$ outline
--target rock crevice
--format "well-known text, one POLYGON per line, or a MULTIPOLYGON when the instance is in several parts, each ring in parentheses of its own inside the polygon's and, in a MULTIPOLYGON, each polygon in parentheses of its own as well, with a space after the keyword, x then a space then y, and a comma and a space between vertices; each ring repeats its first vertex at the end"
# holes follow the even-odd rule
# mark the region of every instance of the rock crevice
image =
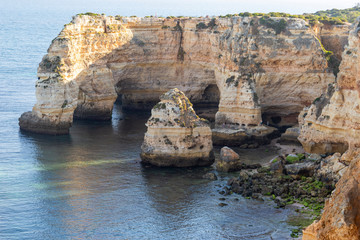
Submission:
POLYGON ((360 94, 360 79, 358 75, 359 61, 358 54, 360 41, 358 32, 357 23, 355 23, 354 28, 350 31, 349 38, 349 44, 346 48, 342 56, 342 61, 336 84, 329 86, 327 93, 315 100, 308 110, 301 128, 299 139, 307 152, 320 153, 331 153, 338 152, 343 153, 347 150, 351 152, 355 149, 360 147, 360 94))

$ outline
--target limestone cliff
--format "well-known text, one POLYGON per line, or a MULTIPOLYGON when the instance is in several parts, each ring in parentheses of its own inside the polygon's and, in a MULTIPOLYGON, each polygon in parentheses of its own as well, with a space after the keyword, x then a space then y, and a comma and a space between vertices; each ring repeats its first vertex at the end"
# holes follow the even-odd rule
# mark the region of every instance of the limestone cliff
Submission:
POLYGON ((212 137, 211 130, 206 120, 198 118, 189 100, 182 92, 175 88, 169 91, 160 97, 160 102, 153 107, 151 116, 146 124, 148 128, 144 140, 142 147, 141 159, 145 163, 149 163, 157 166, 178 167, 205 166, 211 165, 214 161, 214 156, 212 150, 212 137))
POLYGON ((323 25, 316 25, 312 27, 313 30, 316 35, 323 45, 326 50, 332 51, 336 59, 340 60, 340 62, 342 58, 342 54, 348 42, 349 31, 351 30, 351 24, 337 25, 321 24, 323 25))
POLYGON ((350 165, 336 186, 336 189, 327 203, 320 221, 316 222, 307 228, 304 232, 303 239, 360 239, 359 186, 360 173, 359 169, 360 157, 359 153, 360 145, 360 97, 359 56, 360 44, 359 33, 359 19, 354 25, 349 34, 349 43, 342 55, 342 61, 336 83, 329 85, 327 93, 316 99, 314 102, 303 116, 299 116, 301 128, 299 139, 307 152, 324 153, 328 153, 337 152, 344 153, 341 157, 341 162, 350 165))
POLYGON ((158 96, 175 87, 179 88, 195 103, 219 101, 219 108, 216 119, 218 125, 227 124, 238 126, 258 126, 262 121, 280 126, 285 125, 294 125, 297 121, 297 115, 304 106, 308 105, 325 90, 327 85, 335 80, 330 72, 320 44, 303 20, 297 19, 276 18, 260 19, 255 17, 209 18, 131 18, 107 17, 103 15, 77 15, 73 19, 52 42, 47 54, 40 63, 36 88, 37 102, 32 111, 23 115, 20 119, 20 127, 25 130, 56 134, 67 133, 74 117, 89 119, 110 119, 114 100, 121 95, 123 108, 140 109, 149 109, 157 102, 158 96), (221 97, 216 99, 213 95, 221 97))
POLYGON ((359 60, 360 41, 358 32, 360 28, 357 21, 354 26, 349 35, 349 44, 346 48, 342 56, 342 61, 336 84, 329 85, 327 93, 316 99, 309 109, 304 115, 304 122, 301 127, 301 131, 299 139, 307 152, 321 153, 344 152, 349 149, 348 153, 343 156, 343 160, 350 160, 352 150, 360 147, 360 93, 359 60))
POLYGON ((117 96, 114 86, 114 80, 111 69, 108 66, 107 60, 108 56, 113 50, 118 48, 131 40, 133 36, 131 31, 122 26, 122 23, 113 18, 97 17, 93 17, 85 15, 81 15, 73 18, 72 22, 66 25, 59 35, 53 40, 48 50, 48 54, 43 57, 38 69, 38 79, 35 86, 37 102, 33 108, 32 112, 28 112, 23 114, 20 119, 20 126, 22 129, 41 133, 60 134, 68 133, 69 129, 73 120, 73 116, 83 118, 107 119, 111 118, 112 108, 117 96))
POLYGON ((360 239, 360 186, 359 182, 360 176, 360 155, 357 155, 353 160, 341 179, 336 185, 336 188, 331 197, 325 204, 324 212, 321 217, 320 221, 314 223, 304 230, 303 235, 303 240, 315 240, 319 239, 326 240, 356 240, 360 239))

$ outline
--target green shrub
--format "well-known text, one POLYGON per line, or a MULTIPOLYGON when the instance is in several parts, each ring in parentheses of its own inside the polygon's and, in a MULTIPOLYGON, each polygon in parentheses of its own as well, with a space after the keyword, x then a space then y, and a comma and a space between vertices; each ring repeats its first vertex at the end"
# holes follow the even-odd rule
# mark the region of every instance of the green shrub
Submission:
POLYGON ((99 16, 100 16, 100 14, 89 12, 85 12, 87 13, 81 13, 77 15, 80 16, 86 15, 94 17, 99 16))
POLYGON ((269 28, 271 28, 275 30, 276 34, 280 34, 280 33, 285 31, 286 29, 287 23, 285 19, 275 20, 270 18, 266 16, 265 16, 261 18, 260 19, 260 24, 265 26, 269 28))
POLYGON ((212 18, 208 24, 206 24, 203 22, 201 22, 196 25, 196 29, 199 30, 205 29, 209 28, 212 29, 217 25, 216 22, 216 18, 212 18))
POLYGON ((201 22, 196 25, 196 29, 200 29, 199 30, 201 29, 205 29, 209 27, 205 24, 206 23, 201 22))

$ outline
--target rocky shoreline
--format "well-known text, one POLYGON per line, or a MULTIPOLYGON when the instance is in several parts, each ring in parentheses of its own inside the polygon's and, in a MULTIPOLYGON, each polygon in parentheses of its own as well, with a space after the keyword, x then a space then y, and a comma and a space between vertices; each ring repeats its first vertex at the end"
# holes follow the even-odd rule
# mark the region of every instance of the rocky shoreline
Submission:
POLYGON ((328 52, 303 19, 246 17, 218 18, 140 18, 112 17, 96 14, 78 14, 53 41, 39 66, 36 87, 37 101, 31 112, 24 113, 18 121, 22 130, 46 134, 68 134, 74 118, 106 120, 110 118, 115 100, 121 97, 124 108, 146 109, 153 104, 162 93, 168 92, 152 110, 152 116, 148 121, 141 156, 143 162, 164 167, 179 167, 210 166, 214 161, 212 153, 213 145, 232 146, 251 149, 270 142, 279 135, 278 129, 287 130, 279 140, 284 143, 300 141, 303 148, 296 152, 283 152, 266 165, 245 164, 237 153, 228 148, 223 149, 216 164, 219 171, 240 171, 239 177, 230 179, 222 194, 238 193, 248 198, 260 199, 269 195, 280 208, 296 203, 310 208, 318 218, 325 203, 324 216, 305 230, 304 239, 360 239, 360 149, 360 81, 358 68, 360 19, 355 22, 349 34, 348 43, 342 55, 342 61, 336 76, 331 72, 328 52), (215 128, 211 129, 208 122, 198 117, 192 107, 190 100, 199 104, 218 106, 215 116, 215 128), (284 26, 276 32, 272 24, 284 26))
POLYGON ((332 155, 324 155, 300 153, 294 154, 282 154, 274 158, 269 162, 248 164, 242 161, 238 154, 227 146, 221 149, 220 155, 216 162, 216 167, 217 173, 209 172, 202 177, 211 180, 217 180, 219 174, 230 177, 218 192, 225 197, 218 198, 222 201, 219 206, 224 207, 228 205, 226 202, 226 196, 234 194, 238 194, 248 199, 252 199, 260 201, 269 200, 274 201, 276 208, 290 208, 302 214, 310 220, 300 224, 297 228, 292 229, 291 237, 296 238, 301 236, 301 231, 313 221, 320 219, 326 201, 331 195, 337 183, 348 167, 340 161, 341 155, 337 153, 332 155), (233 163, 227 167, 218 163, 226 160, 229 162, 229 159, 233 159, 233 163), (231 177, 235 172, 238 173, 238 177, 231 177))

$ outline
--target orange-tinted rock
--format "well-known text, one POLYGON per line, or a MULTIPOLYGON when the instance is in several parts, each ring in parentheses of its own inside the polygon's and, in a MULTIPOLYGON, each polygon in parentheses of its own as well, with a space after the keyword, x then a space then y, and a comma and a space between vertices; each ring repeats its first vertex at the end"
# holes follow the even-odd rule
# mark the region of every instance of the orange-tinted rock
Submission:
POLYGON ((303 146, 305 151, 313 153, 331 153, 338 152, 343 153, 346 151, 351 152, 355 149, 360 147, 360 77, 359 73, 360 51, 359 27, 358 26, 359 22, 355 22, 349 36, 349 44, 346 48, 342 56, 342 61, 336 84, 329 85, 327 93, 323 94, 320 98, 316 98, 306 114, 302 124, 299 139, 303 146))
POLYGON ((338 183, 336 184, 336 188, 332 194, 331 198, 326 202, 324 210, 320 220, 307 227, 303 232, 303 240, 360 240, 360 182, 359 184, 360 176, 360 155, 357 155, 357 157, 353 159, 350 165, 338 183))
POLYGON ((215 119, 218 126, 224 124, 239 127, 248 127, 259 126, 262 120, 279 126, 295 124, 300 110, 322 93, 328 84, 334 81, 334 75, 330 72, 320 44, 302 19, 272 18, 268 21, 285 21, 286 27, 279 32, 261 23, 258 18, 241 17, 223 18, 146 18, 108 17, 104 15, 77 15, 73 19, 52 42, 38 69, 38 80, 36 84, 37 102, 32 110, 33 121, 20 121, 21 128, 32 131, 32 124, 45 123, 49 126, 70 128, 73 117, 91 119, 110 119, 114 101, 121 95, 124 108, 139 109, 150 109, 157 102, 160 95, 176 87, 185 93, 193 103, 209 102, 209 88, 218 93, 214 101, 219 101, 219 108, 215 119))

